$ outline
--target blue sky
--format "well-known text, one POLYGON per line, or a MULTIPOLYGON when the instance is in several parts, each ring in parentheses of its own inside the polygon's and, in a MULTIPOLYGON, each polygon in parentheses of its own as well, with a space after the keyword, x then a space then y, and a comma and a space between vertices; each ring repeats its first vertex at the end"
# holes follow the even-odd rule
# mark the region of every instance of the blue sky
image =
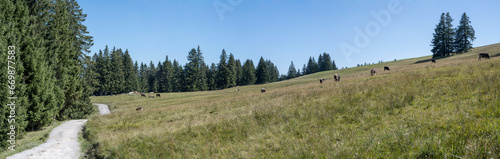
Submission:
POLYGON ((146 63, 164 61, 167 54, 170 60, 177 59, 183 66, 187 61, 188 52, 199 45, 207 64, 218 63, 223 48, 243 62, 251 58, 256 66, 261 56, 270 60, 277 65, 281 74, 286 74, 291 61, 293 61, 297 69, 302 67, 312 55, 317 60, 319 53, 328 52, 339 67, 353 67, 360 63, 386 61, 430 55, 432 34, 442 12, 449 12, 454 20, 452 25, 457 26, 464 11, 470 18, 471 24, 476 32, 476 40, 472 43, 476 47, 500 42, 500 22, 498 18, 500 14, 500 1, 496 0, 469 1, 463 0, 382 0, 378 1, 360 0, 168 0, 138 0, 108 1, 87 0, 78 2, 87 16, 85 24, 94 40, 94 45, 91 49, 92 55, 107 46, 128 49, 133 60, 146 63))

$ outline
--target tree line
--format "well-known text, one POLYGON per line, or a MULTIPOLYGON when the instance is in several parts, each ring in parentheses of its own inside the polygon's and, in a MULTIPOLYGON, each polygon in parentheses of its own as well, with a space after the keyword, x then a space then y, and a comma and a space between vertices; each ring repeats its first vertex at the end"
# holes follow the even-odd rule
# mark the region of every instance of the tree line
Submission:
POLYGON ((261 57, 256 66, 252 60, 248 59, 243 62, 235 57, 232 53, 228 53, 223 49, 220 56, 220 61, 217 63, 206 64, 204 60, 203 54, 199 46, 190 50, 187 57, 188 62, 182 66, 175 58, 173 61, 166 56, 164 61, 160 61, 156 64, 152 61, 148 64, 135 62, 131 59, 129 51, 115 48, 110 49, 107 45, 104 50, 100 50, 92 56, 85 68, 90 76, 88 84, 91 84, 91 91, 95 95, 110 95, 134 91, 143 92, 180 92, 201 91, 216 90, 246 85, 261 84, 279 81, 317 72, 337 69, 335 62, 331 60, 330 55, 326 53, 320 54, 317 63, 313 57, 310 57, 308 64, 303 66, 302 73, 300 69, 296 69, 292 62, 287 75, 280 75, 278 68, 274 63, 261 57))
POLYGON ((89 85, 86 80, 88 76, 83 68, 89 49, 93 44, 86 27, 82 23, 86 17, 76 0, 39 0, 35 1, 21 0, 0 0, 0 106, 0 149, 4 149, 9 144, 7 140, 11 139, 11 135, 4 135, 11 132, 11 126, 15 127, 15 138, 21 138, 27 131, 38 130, 43 127, 51 124, 55 120, 61 120, 83 118, 94 110, 89 97, 92 93, 88 91, 89 85), (10 53, 8 49, 14 49, 10 53), (18 97, 13 99, 7 97, 18 97), (9 104, 14 102, 15 106, 9 104))
POLYGON ((452 24, 453 20, 449 13, 442 13, 440 19, 439 23, 437 24, 435 29, 435 33, 433 33, 433 38, 431 42, 433 47, 431 51, 433 53, 433 57, 448 56, 452 53, 461 53, 468 52, 472 47, 472 43, 475 39, 475 32, 473 28, 470 24, 471 22, 466 14, 467 13, 463 13, 461 19, 457 28, 453 28, 452 24))
POLYGON ((201 91, 224 89, 236 86, 258 84, 279 81, 279 72, 276 66, 269 60, 265 60, 262 56, 256 68, 252 60, 247 60, 243 63, 230 52, 229 56, 223 48, 219 63, 206 64, 204 60, 203 54, 199 46, 190 50, 187 57, 188 62, 182 66, 177 60, 170 60, 167 55, 164 61, 159 61, 156 65, 152 60, 149 64, 135 62, 131 59, 128 50, 116 49, 117 48, 109 49, 107 45, 105 49, 94 54, 86 67, 93 76, 91 81, 92 87, 92 91, 94 95, 109 95, 133 91, 146 92, 178 92, 201 91))

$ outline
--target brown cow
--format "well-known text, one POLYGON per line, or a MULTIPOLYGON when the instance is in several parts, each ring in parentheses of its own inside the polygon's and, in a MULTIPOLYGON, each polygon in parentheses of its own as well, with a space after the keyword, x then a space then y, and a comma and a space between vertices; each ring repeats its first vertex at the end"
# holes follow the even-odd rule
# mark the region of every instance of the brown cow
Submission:
POLYGON ((481 58, 490 59, 490 57, 488 53, 480 53, 479 56, 478 60, 481 60, 481 58))
POLYGON ((377 69, 375 68, 371 70, 371 76, 378 74, 377 73, 377 69))
POLYGON ((142 111, 143 109, 143 107, 140 107, 136 108, 136 111, 142 111))
POLYGON ((149 98, 155 98, 155 96, 153 95, 149 95, 149 98))
POLYGON ((155 95, 158 97, 161 97, 159 93, 155 95))
POLYGON ((340 75, 336 74, 334 76, 335 81, 340 81, 340 75))

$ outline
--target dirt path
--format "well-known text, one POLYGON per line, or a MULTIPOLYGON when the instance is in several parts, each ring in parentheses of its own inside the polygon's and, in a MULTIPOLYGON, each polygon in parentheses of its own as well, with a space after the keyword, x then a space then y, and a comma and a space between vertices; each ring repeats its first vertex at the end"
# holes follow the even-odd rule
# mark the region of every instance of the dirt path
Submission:
MULTIPOLYGON (((68 121, 53 129, 48 138, 46 142, 38 146, 28 150, 19 153, 6 158, 10 159, 66 159, 66 158, 71 159, 80 158, 81 153, 80 146, 78 139, 78 133, 81 132, 83 127, 87 121, 87 118, 82 120, 72 120, 68 121)), ((107 105, 103 104, 94 104, 99 106, 100 115, 109 114, 110 112, 107 105)))

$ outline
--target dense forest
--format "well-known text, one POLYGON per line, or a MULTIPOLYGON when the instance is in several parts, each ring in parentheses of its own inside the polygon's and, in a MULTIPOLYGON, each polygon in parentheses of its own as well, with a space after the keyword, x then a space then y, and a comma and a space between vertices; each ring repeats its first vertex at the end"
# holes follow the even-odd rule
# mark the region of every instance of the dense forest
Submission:
POLYGON ((0 0, 0 106, 0 149, 5 148, 9 139, 21 138, 26 131, 37 130, 52 123, 56 120, 83 118, 94 110, 89 97, 93 93, 88 91, 90 86, 87 82, 88 75, 84 71, 85 59, 90 58, 86 56, 92 43, 92 37, 88 35, 87 28, 82 23, 86 18, 76 0, 40 0, 36 1, 18 0, 0 0))
POLYGON ((300 69, 296 69, 292 61, 287 75, 280 75, 278 68, 274 64, 271 60, 265 60, 262 56, 256 66, 252 60, 248 59, 243 62, 235 57, 232 53, 227 54, 223 48, 220 57, 220 61, 217 63, 206 64, 204 60, 203 54, 199 46, 190 50, 187 57, 188 62, 182 66, 177 60, 170 60, 167 55, 164 61, 156 64, 151 61, 149 64, 134 62, 128 50, 116 49, 117 48, 110 49, 107 47, 92 56, 92 58, 87 60, 85 70, 86 74, 89 75, 88 82, 91 86, 91 91, 95 95, 109 95, 133 91, 144 92, 180 92, 197 91, 218 90, 238 86, 269 83, 301 76, 317 72, 337 69, 335 62, 331 60, 330 55, 326 53, 320 54, 317 63, 313 57, 310 57, 308 64, 303 66, 302 73, 300 69))

